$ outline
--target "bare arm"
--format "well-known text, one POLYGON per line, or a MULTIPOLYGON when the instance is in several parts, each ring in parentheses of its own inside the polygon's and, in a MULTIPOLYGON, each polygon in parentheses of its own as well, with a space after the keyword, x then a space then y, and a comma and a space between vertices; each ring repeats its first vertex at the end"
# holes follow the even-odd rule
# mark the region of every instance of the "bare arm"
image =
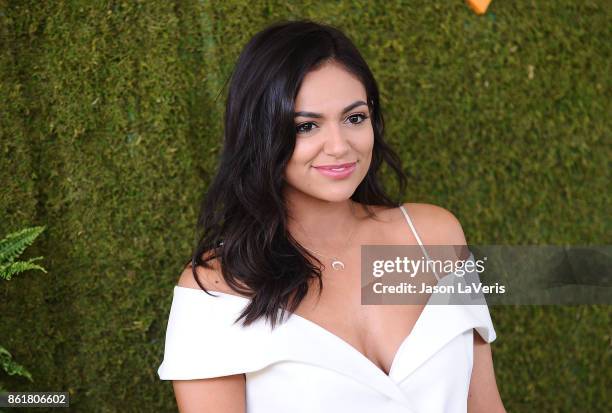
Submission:
POLYGON ((245 392, 245 379, 244 374, 226 376, 208 379, 188 380, 177 380, 173 381, 173 386, 178 408, 180 413, 206 413, 211 412, 245 413, 246 409, 245 392))
MULTIPOLYGON (((210 412, 245 413, 246 409, 246 383, 244 373, 226 376, 192 380, 172 380, 173 388, 178 408, 180 413, 206 413, 210 412)), ((197 271, 200 280, 207 290, 214 291, 227 290, 222 287, 211 287, 223 284, 223 278, 214 270, 204 269, 199 267, 197 271)), ((178 282, 179 286, 201 290, 200 286, 194 281, 191 266, 183 270, 178 282)))
POLYGON ((468 395, 468 413, 506 413, 497 387, 494 370, 490 345, 474 329, 474 361, 468 395))

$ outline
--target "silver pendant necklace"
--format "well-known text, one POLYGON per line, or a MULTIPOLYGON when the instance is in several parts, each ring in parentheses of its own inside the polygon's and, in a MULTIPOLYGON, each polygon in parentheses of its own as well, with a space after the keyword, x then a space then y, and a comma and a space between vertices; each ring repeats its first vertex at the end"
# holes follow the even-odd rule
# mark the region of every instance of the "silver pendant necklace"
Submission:
MULTIPOLYGON (((314 250, 308 248, 304 246, 302 247, 311 252, 317 254, 326 258, 331 259, 331 265, 334 270, 338 271, 344 269, 345 265, 343 261, 339 259, 337 255, 331 257, 314 250)), ((355 229, 356 225, 354 225, 348 237, 343 249, 345 250, 353 233, 355 229)), ((302 225, 298 222, 304 233, 308 238, 312 243, 312 241, 304 229, 302 225)))

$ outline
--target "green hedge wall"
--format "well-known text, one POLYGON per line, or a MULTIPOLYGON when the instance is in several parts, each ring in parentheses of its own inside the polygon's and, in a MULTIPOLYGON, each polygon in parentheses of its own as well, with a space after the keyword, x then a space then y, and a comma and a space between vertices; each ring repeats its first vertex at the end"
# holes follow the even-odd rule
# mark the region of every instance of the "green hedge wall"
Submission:
MULTIPOLYGON (((221 143, 225 82, 242 47, 253 34, 277 19, 310 18, 339 26, 355 41, 373 70, 381 88, 388 139, 399 151, 410 180, 406 201, 434 203, 450 210, 461 220, 469 244, 610 244, 610 85, 611 12, 605 1, 493 1, 486 14, 478 17, 461 1, 370 2, 198 1, 8 1, 0 0, 0 235, 28 225, 47 225, 47 229, 25 255, 43 255, 48 274, 30 271, 0 285, 0 343, 34 374, 35 383, 0 374, 0 381, 13 391, 70 391, 72 412, 176 412, 171 384, 157 378, 172 290, 191 249, 198 202, 214 172, 221 143)), ((554 307, 490 307, 498 338, 492 346, 499 389, 508 412, 610 411, 610 309, 606 305, 554 307)))

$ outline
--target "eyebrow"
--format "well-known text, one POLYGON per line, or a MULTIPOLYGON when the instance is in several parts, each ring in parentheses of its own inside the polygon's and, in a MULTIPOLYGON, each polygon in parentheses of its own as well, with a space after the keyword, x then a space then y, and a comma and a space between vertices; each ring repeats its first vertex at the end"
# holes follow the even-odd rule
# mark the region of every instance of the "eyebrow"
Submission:
MULTIPOLYGON (((321 118, 324 116, 323 115, 319 113, 303 111, 298 111, 300 112, 295 112, 294 117, 302 116, 304 117, 321 118)), ((341 114, 343 114, 355 108, 356 107, 363 105, 367 105, 367 103, 361 100, 357 101, 356 101, 349 105, 344 108, 341 114)))

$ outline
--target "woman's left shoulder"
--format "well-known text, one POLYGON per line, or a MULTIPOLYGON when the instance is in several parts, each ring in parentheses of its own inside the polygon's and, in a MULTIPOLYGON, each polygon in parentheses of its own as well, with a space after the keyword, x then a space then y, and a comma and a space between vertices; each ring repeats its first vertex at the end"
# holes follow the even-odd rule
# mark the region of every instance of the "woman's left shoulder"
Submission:
POLYGON ((435 245, 466 245, 465 235, 461 224, 458 218, 449 210, 437 205, 425 203, 408 203, 403 203, 404 208, 410 217, 424 244, 435 245))

